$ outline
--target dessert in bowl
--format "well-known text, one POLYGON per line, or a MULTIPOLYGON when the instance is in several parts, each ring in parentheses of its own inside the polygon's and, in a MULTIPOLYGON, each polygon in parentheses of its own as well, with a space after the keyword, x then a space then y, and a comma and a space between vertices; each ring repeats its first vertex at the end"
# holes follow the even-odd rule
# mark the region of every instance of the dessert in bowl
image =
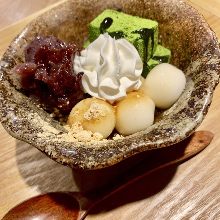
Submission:
MULTIPOLYGON (((46 13, 42 15, 28 25, 11 44, 1 60, 1 78, 0 91, 1 107, 0 114, 2 124, 11 135, 36 147, 58 162, 79 169, 98 169, 113 165, 136 154, 157 148, 168 147, 186 138, 199 126, 206 114, 210 105, 214 89, 218 83, 220 68, 220 51, 217 39, 215 35, 203 18, 197 11, 183 1, 174 0, 170 1, 150 1, 143 3, 143 1, 118 1, 101 2, 103 1, 68 1, 46 13), (148 19, 158 22, 158 39, 154 35, 154 41, 158 40, 159 44, 162 48, 168 48, 171 52, 170 62, 185 73, 186 83, 175 103, 167 109, 156 113, 155 120, 153 124, 134 133, 121 123, 113 125, 106 137, 99 139, 99 135, 88 134, 97 138, 91 141, 79 140, 80 134, 76 137, 74 130, 70 131, 62 122, 51 116, 51 112, 47 111, 36 103, 32 96, 27 96, 22 90, 18 89, 11 77, 12 71, 19 65, 25 62, 25 53, 27 47, 39 36, 53 36, 67 43, 75 43, 78 48, 82 48, 89 36, 88 25, 106 9, 111 9, 123 12, 130 15, 148 19), (115 127, 117 131, 112 131, 115 127)), ((139 54, 141 59, 144 55, 150 67, 153 61, 149 61, 155 53, 142 55, 140 49, 139 54)), ((79 99, 73 108, 79 107, 80 99, 87 100, 79 93, 79 99)), ((154 108, 151 101, 144 97, 145 102, 154 108)), ((127 104, 123 99, 118 101, 122 107, 127 104)), ((82 128, 76 124, 75 130, 85 132, 82 128)), ((107 109, 111 109, 113 100, 109 100, 107 109)), ((124 95, 120 98, 137 96, 133 94, 124 95)), ((95 92, 94 99, 104 102, 100 97, 96 98, 97 92, 95 92)), ((141 89, 138 80, 134 86, 141 89)), ((66 123, 72 124, 70 116, 66 123)), ((109 120, 106 126, 115 120, 109 120)), ((170 54, 166 49, 162 49, 166 53, 170 54)), ((79 122, 74 117, 73 122, 79 122)), ((90 81, 85 81, 85 86, 90 81)), ((143 85, 148 84, 145 80, 143 85)), ((148 78, 151 86, 151 79, 148 78)), ((124 115, 123 111, 120 115, 124 115)))

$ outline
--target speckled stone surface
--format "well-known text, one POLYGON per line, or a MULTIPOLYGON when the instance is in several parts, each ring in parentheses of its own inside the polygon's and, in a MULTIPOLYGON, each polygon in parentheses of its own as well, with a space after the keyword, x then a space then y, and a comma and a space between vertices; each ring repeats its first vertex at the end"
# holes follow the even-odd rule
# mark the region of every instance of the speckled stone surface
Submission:
POLYGON ((194 9, 181 0, 150 0, 146 1, 140 0, 114 0, 110 1, 92 0, 74 0, 63 4, 41 16, 26 27, 18 37, 13 41, 1 60, 0 67, 0 115, 1 121, 6 130, 14 137, 24 141, 36 147, 53 159, 61 163, 77 169, 96 169, 113 165, 131 156, 141 152, 156 148, 167 147, 184 139, 192 133, 200 124, 207 113, 210 104, 212 99, 213 92, 219 80, 220 68, 220 51, 217 40, 215 35, 201 15, 194 9), (68 141, 65 138, 66 133, 64 129, 58 122, 53 120, 47 113, 33 104, 31 100, 15 89, 10 80, 9 76, 11 69, 18 63, 23 62, 23 48, 37 35, 53 35, 66 41, 72 41, 81 47, 87 36, 87 26, 90 21, 106 8, 120 10, 126 13, 156 20, 159 22, 159 30, 161 43, 166 47, 172 49, 172 63, 182 69, 185 73, 187 77, 187 86, 184 92, 178 101, 169 109, 163 112, 157 119, 155 124, 146 130, 126 137, 120 140, 110 140, 103 142, 86 144, 68 141))

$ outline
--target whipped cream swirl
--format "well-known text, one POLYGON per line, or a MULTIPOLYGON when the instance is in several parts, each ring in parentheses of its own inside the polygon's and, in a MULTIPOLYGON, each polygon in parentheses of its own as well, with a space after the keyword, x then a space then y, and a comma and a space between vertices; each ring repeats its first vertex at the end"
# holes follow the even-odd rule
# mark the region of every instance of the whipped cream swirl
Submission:
POLYGON ((74 63, 74 71, 78 73, 80 72, 84 72, 82 79, 82 84, 84 91, 92 96, 106 100, 112 103, 115 101, 125 97, 127 92, 139 89, 141 85, 141 75, 143 68, 143 64, 141 59, 135 47, 125 39, 120 39, 116 40, 110 36, 107 33, 103 35, 102 34, 84 50, 82 51, 80 56, 75 56, 74 63))

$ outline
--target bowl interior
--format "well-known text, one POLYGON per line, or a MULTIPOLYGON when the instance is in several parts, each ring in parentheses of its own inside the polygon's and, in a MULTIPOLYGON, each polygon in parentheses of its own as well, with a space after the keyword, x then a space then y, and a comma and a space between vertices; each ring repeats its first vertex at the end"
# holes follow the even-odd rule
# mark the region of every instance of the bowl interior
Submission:
POLYGON ((125 0, 101 1, 79 0, 77 1, 68 1, 42 15, 28 25, 13 41, 1 60, 0 79, 0 113, 1 121, 6 130, 13 136, 31 144, 39 149, 58 162, 68 165, 75 168, 90 169, 96 169, 113 165, 135 154, 151 149, 163 147, 167 147, 182 140, 191 134, 202 121, 207 112, 212 98, 213 92, 219 80, 220 64, 220 52, 217 39, 215 35, 203 18, 197 11, 183 1, 177 0, 151 0, 147 1, 135 0, 125 0), (10 80, 10 71, 15 65, 24 61, 24 56, 23 52, 26 45, 37 35, 53 35, 67 42, 74 42, 81 48, 88 35, 88 25, 90 21, 107 8, 119 10, 129 14, 152 19, 158 21, 159 25, 159 38, 162 45, 172 50, 172 63, 184 71, 187 77, 187 85, 184 92, 176 103, 169 109, 161 113, 154 125, 145 130, 118 140, 101 141, 97 143, 86 143, 72 142, 68 137, 64 128, 47 113, 38 107, 27 97, 15 89, 10 80))

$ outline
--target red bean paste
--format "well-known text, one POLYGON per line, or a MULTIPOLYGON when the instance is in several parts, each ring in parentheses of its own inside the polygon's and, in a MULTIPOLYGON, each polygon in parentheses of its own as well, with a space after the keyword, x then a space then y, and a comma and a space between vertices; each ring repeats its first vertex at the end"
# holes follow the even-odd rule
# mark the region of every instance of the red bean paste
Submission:
POLYGON ((79 49, 73 44, 68 44, 52 36, 42 37, 44 36, 37 36, 25 49, 25 63, 17 65, 15 69, 15 73, 19 75, 22 89, 30 96, 36 97, 47 111, 52 112, 57 109, 62 114, 68 114, 77 102, 78 103, 83 97, 83 92, 81 88, 81 81, 82 73, 75 74, 72 66, 72 59, 74 58, 75 54, 79 54, 79 49))

